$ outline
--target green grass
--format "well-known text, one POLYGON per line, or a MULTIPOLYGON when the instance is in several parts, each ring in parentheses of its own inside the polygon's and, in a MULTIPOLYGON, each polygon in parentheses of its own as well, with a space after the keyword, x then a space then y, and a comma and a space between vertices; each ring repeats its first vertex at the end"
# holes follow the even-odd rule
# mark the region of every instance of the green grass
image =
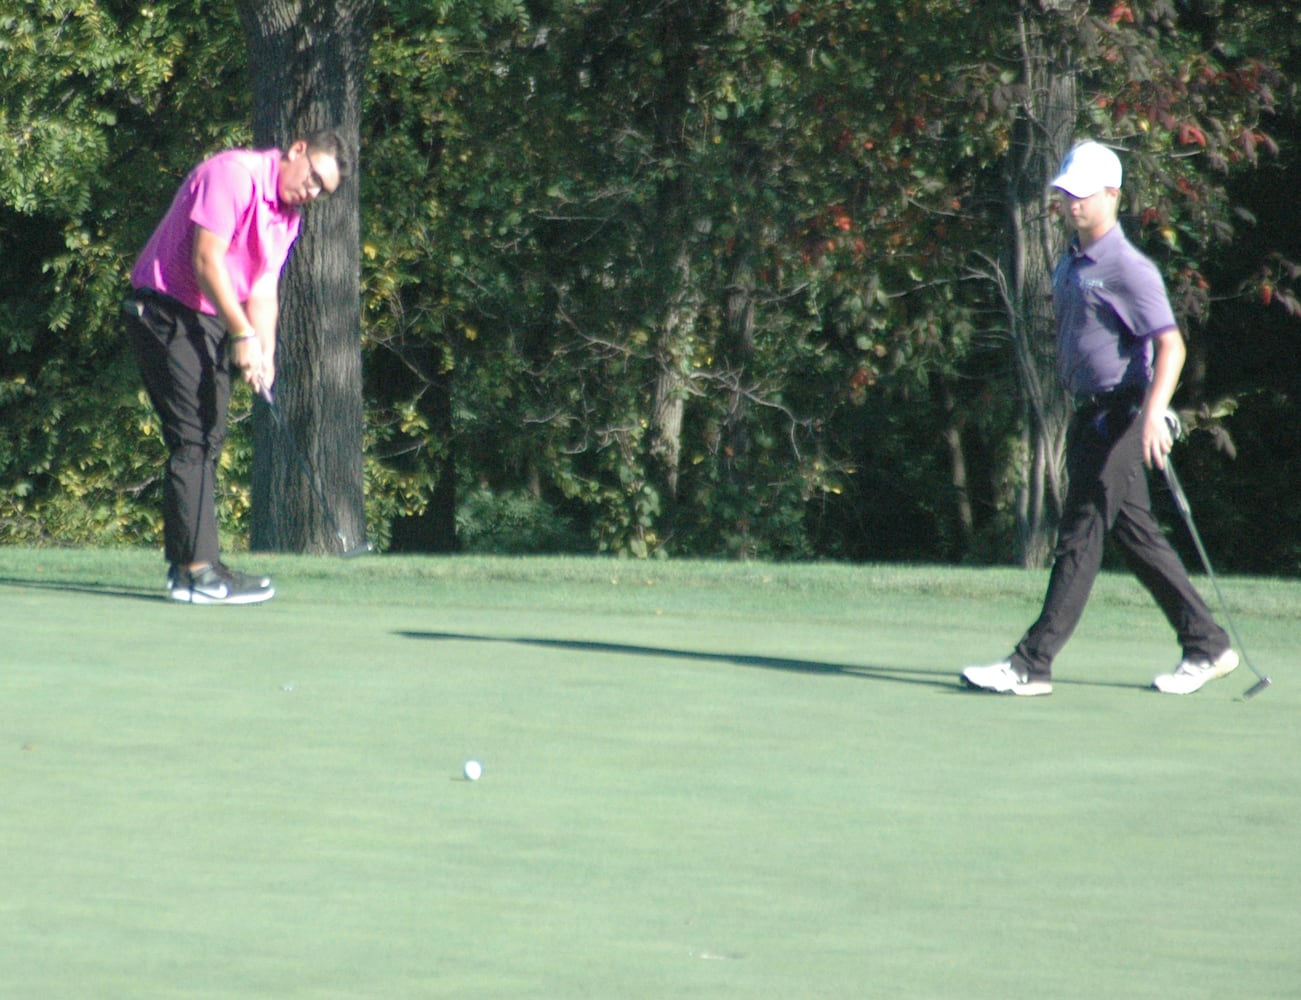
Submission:
POLYGON ((1247 668, 1187 699, 1162 697, 1145 688, 1178 657, 1160 613, 1128 576, 1104 576, 1075 639, 1060 659, 1052 699, 969 695, 955 684, 960 665, 1002 657, 1037 612, 1046 576, 1014 570, 603 561, 582 559, 240 558, 238 566, 275 573, 278 598, 254 608, 184 608, 159 599, 163 566, 152 552, 0 549, 0 996, 30 998, 276 997, 489 998, 1256 998, 1301 996, 1301 751, 1296 640, 1301 631, 1301 582, 1233 578, 1222 582, 1254 661, 1277 683, 1246 703, 1247 668), (486 766, 477 784, 459 776, 468 757, 486 766))

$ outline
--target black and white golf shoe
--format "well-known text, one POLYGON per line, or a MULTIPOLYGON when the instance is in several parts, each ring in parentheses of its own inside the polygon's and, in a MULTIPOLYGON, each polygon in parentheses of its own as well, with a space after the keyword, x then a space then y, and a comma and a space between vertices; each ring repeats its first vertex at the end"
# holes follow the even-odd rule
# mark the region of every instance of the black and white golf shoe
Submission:
POLYGON ((272 598, 275 593, 270 577, 249 575, 233 570, 219 563, 195 571, 173 566, 168 575, 168 588, 171 599, 177 602, 210 605, 240 605, 260 603, 272 598))

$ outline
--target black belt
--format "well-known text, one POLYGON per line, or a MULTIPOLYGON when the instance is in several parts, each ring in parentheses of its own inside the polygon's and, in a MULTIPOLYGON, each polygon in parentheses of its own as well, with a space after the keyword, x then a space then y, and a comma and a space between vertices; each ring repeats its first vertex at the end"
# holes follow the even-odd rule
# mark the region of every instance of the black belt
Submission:
POLYGON ((190 308, 179 301, 150 287, 134 288, 124 296, 121 305, 125 313, 138 319, 142 317, 144 308, 147 303, 154 303, 157 307, 167 309, 186 309, 190 308))
POLYGON ((141 313, 142 306, 145 301, 162 297, 152 288, 133 288, 122 298, 122 305, 123 311, 138 317, 141 313))
POLYGON ((1094 412, 1123 405, 1133 405, 1141 402, 1147 393, 1147 386, 1130 385, 1119 387, 1100 393, 1076 395, 1073 399, 1073 409, 1076 413, 1087 412, 1094 412))
POLYGON ((132 290, 126 298, 138 301, 150 301, 168 302, 180 305, 179 301, 150 287, 146 287, 132 288, 132 290))

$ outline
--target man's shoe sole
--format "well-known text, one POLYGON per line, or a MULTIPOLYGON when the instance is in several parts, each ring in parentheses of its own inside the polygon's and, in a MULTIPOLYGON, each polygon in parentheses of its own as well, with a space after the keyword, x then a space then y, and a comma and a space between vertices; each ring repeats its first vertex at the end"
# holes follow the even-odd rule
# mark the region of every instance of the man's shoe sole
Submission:
POLYGON ((274 597, 275 589, 270 587, 265 590, 220 596, 178 587, 171 590, 169 595, 175 602, 203 605, 246 605, 264 602, 274 597))
POLYGON ((998 688, 986 687, 972 682, 964 675, 960 675, 963 682, 969 690, 989 694, 1005 694, 1025 697, 1044 696, 1052 694, 1052 683, 1043 681, 1027 682, 1005 688, 998 688))

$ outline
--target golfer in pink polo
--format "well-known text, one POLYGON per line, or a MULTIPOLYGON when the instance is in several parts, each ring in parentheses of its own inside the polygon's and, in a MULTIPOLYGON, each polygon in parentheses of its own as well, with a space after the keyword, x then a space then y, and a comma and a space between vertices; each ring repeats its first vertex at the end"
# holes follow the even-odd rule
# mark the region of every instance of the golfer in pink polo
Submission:
POLYGON ((279 277, 300 229, 302 207, 334 191, 351 170, 348 148, 336 132, 322 130, 295 142, 285 150, 228 150, 203 161, 188 176, 136 262, 131 277, 133 291, 124 302, 135 356, 151 401, 159 415, 168 452, 164 489, 164 527, 169 593, 174 600, 201 604, 251 604, 274 596, 271 579, 235 572, 221 563, 215 512, 215 472, 226 434, 232 368, 252 387, 269 391, 274 382, 279 277))

